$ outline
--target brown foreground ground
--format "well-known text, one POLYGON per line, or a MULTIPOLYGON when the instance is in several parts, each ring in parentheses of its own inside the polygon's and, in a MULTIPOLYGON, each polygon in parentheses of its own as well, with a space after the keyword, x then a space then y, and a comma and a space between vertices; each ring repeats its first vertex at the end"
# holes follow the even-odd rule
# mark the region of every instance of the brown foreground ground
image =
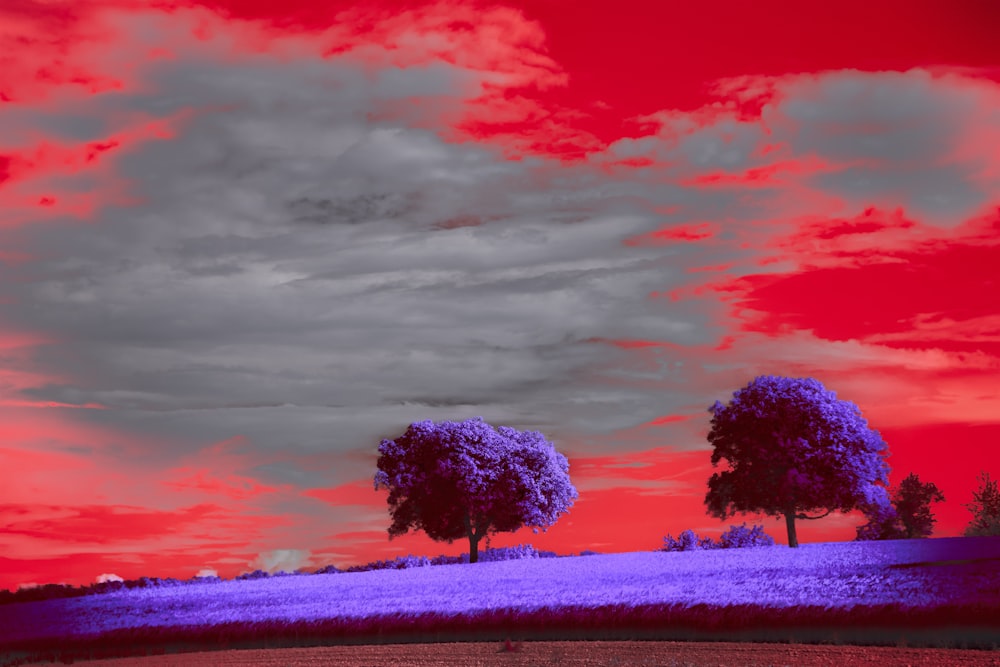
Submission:
POLYGON ((236 650, 85 661, 80 664, 90 667, 240 667, 247 665, 278 667, 546 667, 851 667, 859 665, 886 667, 1000 667, 1000 650, 978 650, 806 644, 644 641, 539 641, 509 644, 480 643, 397 644, 300 648, 236 650))

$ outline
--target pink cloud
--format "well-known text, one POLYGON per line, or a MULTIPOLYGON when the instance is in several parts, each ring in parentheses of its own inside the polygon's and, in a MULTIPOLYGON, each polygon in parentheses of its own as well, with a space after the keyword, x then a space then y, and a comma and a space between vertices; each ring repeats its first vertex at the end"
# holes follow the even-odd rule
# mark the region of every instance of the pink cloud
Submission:
POLYGON ((57 542, 61 549, 73 543, 100 545, 123 543, 127 544, 159 537, 189 523, 197 522, 210 518, 221 509, 211 505, 199 505, 175 511, 153 511, 124 506, 82 505, 70 507, 61 507, 44 505, 30 506, 22 505, 16 508, 5 506, 0 510, 6 514, 15 513, 20 515, 20 519, 8 526, 7 534, 57 542))
POLYGON ((384 493, 375 493, 373 479, 365 479, 354 481, 328 488, 309 489, 302 491, 301 495, 319 500, 336 506, 351 505, 366 506, 381 509, 386 507, 384 493))
POLYGON ((628 246, 669 244, 678 242, 697 241, 710 238, 717 235, 721 228, 718 223, 710 222, 699 222, 665 226, 655 231, 627 239, 623 243, 628 246))
POLYGON ((164 486, 180 491, 189 490, 200 492, 209 495, 222 495, 235 500, 242 500, 277 491, 276 487, 261 484, 256 480, 248 477, 235 474, 220 474, 204 469, 195 470, 189 467, 182 467, 173 471, 181 478, 175 481, 163 481, 164 486))

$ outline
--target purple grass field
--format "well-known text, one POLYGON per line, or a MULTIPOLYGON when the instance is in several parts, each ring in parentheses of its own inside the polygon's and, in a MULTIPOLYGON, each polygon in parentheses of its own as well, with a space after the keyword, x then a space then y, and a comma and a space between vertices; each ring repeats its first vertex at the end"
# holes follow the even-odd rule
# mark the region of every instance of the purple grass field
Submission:
POLYGON ((663 639, 684 640, 837 642, 984 649, 1000 649, 1000 536, 812 544, 677 552, 643 552, 441 565, 347 573, 313 574, 123 590, 86 596, 0 605, 0 665, 15 665, 31 661, 150 654, 190 650, 426 641, 490 641, 513 635, 522 639, 663 639))

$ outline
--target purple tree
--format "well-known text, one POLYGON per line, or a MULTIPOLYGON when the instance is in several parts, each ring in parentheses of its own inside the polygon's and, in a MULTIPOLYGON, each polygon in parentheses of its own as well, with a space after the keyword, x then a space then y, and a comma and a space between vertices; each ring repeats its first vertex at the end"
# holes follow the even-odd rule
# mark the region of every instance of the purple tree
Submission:
POLYGON ((933 530, 933 526, 936 522, 930 508, 931 502, 944 502, 945 498, 939 489, 932 482, 922 483, 918 475, 911 473, 901 482, 899 487, 893 495, 893 503, 899 516, 906 537, 911 539, 930 536, 933 530))
POLYGON ((991 481, 989 473, 984 470, 979 475, 980 486, 978 490, 973 493, 973 503, 964 505, 973 515, 973 519, 964 532, 965 537, 980 536, 989 536, 1000 535, 1000 491, 996 480, 991 481))
POLYGON ((918 475, 911 473, 901 482, 899 487, 892 494, 892 505, 888 508, 877 507, 870 509, 862 508, 870 522, 857 529, 858 540, 910 539, 927 537, 932 533, 935 520, 930 508, 931 502, 942 502, 946 499, 933 483, 922 483, 918 475))
POLYGON ((727 406, 717 401, 708 410, 713 415, 708 439, 714 448, 711 461, 714 468, 725 457, 731 469, 710 476, 705 502, 710 514, 724 520, 738 513, 754 512, 785 519, 790 547, 798 547, 795 519, 821 519, 836 510, 849 511, 862 507, 886 507, 890 503, 885 487, 888 483, 887 447, 876 430, 869 429, 856 404, 840 400, 815 379, 760 376, 734 394, 727 406), (806 512, 827 510, 818 516, 808 516, 806 512))
POLYGON ((479 539, 491 533, 514 531, 525 525, 545 529, 567 511, 578 494, 568 476, 568 461, 537 431, 521 432, 509 427, 493 428, 479 417, 461 422, 433 422, 429 420, 411 424, 403 436, 380 442, 374 489, 389 488, 387 500, 392 518, 389 537, 405 534, 409 529, 422 530, 433 539, 451 542, 455 539, 468 538, 470 546, 470 563, 477 563, 479 539))

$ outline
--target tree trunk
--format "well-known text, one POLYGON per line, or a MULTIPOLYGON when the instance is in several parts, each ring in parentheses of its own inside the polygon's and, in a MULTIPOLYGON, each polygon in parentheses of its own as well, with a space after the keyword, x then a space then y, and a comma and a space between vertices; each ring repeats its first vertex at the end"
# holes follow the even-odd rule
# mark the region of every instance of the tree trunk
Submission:
POLYGON ((470 563, 474 563, 478 562, 478 544, 481 536, 470 534, 469 537, 470 542, 470 546, 469 557, 470 563))
POLYGON ((478 526, 478 532, 472 528, 472 518, 468 512, 466 512, 465 519, 465 524, 470 544, 469 557, 470 564, 478 562, 478 544, 484 533, 483 529, 478 526))
POLYGON ((798 544, 795 526, 795 514, 794 510, 788 510, 785 514, 786 525, 788 537, 788 546, 791 548, 797 548, 798 544))

